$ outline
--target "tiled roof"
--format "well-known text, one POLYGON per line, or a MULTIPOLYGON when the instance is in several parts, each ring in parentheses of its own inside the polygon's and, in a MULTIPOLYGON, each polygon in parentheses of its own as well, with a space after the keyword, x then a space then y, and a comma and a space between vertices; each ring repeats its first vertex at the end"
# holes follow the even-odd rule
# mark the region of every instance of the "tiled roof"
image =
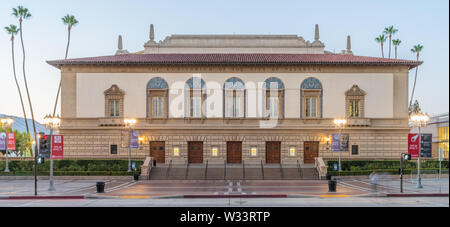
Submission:
POLYGON ((413 68, 423 63, 419 61, 381 58, 372 57, 337 54, 124 54, 122 55, 104 56, 61 60, 47 61, 47 63, 59 68, 63 65, 120 65, 124 64, 131 65, 137 64, 152 65, 197 65, 201 64, 214 65, 222 64, 229 65, 250 65, 281 64, 297 65, 318 64, 341 65, 351 65, 355 64, 364 65, 406 65, 413 68))

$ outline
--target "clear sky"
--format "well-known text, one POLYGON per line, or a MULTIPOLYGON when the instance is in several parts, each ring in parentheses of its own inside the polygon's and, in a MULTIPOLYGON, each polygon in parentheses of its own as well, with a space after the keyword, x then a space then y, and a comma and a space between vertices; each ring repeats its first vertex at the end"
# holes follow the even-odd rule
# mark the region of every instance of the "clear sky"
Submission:
MULTIPOLYGON (((130 51, 140 51, 148 38, 150 23, 155 25, 156 40, 161 40, 172 34, 296 34, 302 36, 307 40, 313 40, 315 23, 320 25, 320 37, 326 46, 326 50, 339 52, 345 48, 347 34, 352 36, 352 50, 356 55, 371 56, 381 56, 379 45, 374 40, 387 26, 393 25, 400 30, 395 37, 403 40, 398 53, 401 59, 416 59, 410 50, 416 43, 425 46, 420 58, 426 62, 420 67, 416 95, 424 111, 432 114, 449 112, 449 0, 380 0, 376 1, 362 0, 323 0, 311 1, 265 0, 229 0, 225 1, 207 0, 157 0, 75 0, 0 0, 0 25, 2 29, 0 33, 0 113, 12 115, 22 116, 20 104, 12 73, 10 37, 2 28, 12 23, 18 24, 17 19, 12 16, 12 8, 22 4, 32 12, 32 18, 24 22, 24 39, 27 55, 26 71, 36 119, 40 121, 48 113, 52 112, 59 79, 59 70, 47 64, 46 60, 63 59, 65 50, 67 30, 60 20, 65 14, 73 14, 81 23, 73 29, 69 54, 69 58, 110 55, 114 54, 117 48, 117 37, 120 33, 124 39, 124 48, 130 51)), ((16 64, 19 81, 23 89, 23 81, 21 65, 22 59, 19 39, 16 39, 16 64)), ((410 89, 414 78, 413 69, 410 73, 410 89)))

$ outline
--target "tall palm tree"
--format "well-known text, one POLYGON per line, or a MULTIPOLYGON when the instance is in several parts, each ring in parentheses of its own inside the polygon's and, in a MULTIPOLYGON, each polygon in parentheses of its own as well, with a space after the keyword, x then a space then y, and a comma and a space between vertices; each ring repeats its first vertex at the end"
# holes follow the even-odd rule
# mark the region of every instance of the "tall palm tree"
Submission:
POLYGON ((391 56, 391 49, 392 39, 392 35, 396 33, 397 31, 398 33, 398 29, 395 29, 394 26, 390 26, 386 28, 385 27, 384 34, 388 35, 389 39, 389 59, 391 56))
MULTIPOLYGON (((420 53, 423 49, 423 46, 419 44, 417 45, 415 45, 411 50, 411 52, 416 54, 416 58, 418 62, 419 60, 420 53)), ((413 99, 415 91, 416 84, 418 71, 418 65, 416 68, 414 83, 413 87, 412 94, 409 106, 413 105, 412 104, 413 99)))
POLYGON ((382 35, 378 36, 375 40, 379 43, 381 44, 381 48, 382 58, 384 58, 384 42, 385 42, 387 38, 385 35, 382 35))
POLYGON ((13 73, 15 81, 18 91, 21 104, 23 112, 25 122, 27 131, 28 135, 29 133, 29 129, 28 122, 25 109, 23 100, 19 84, 17 79, 15 65, 14 43, 15 37, 19 32, 19 31, 16 25, 12 25, 12 23, 8 28, 8 26, 4 28, 9 35, 11 35, 12 55, 13 73))
POLYGON ((397 40, 392 40, 393 46, 394 44, 395 52, 395 59, 397 59, 398 47, 401 43, 401 40, 399 39, 395 39, 397 40))
MULTIPOLYGON (((12 15, 19 19, 19 29, 21 41, 23 56, 23 74, 26 91, 32 119, 33 130, 34 132, 35 141, 37 141, 37 137, 35 122, 31 99, 27 83, 27 81, 25 69, 25 61, 26 57, 23 39, 23 20, 31 18, 31 14, 28 9, 23 7, 24 6, 19 6, 16 8, 12 8, 13 12, 12 15)), ((35 149, 37 152, 37 146, 38 146, 37 142, 35 144, 35 149)))
MULTIPOLYGON (((69 44, 70 46, 71 31, 72 27, 76 26, 79 23, 73 15, 69 15, 69 14, 61 18, 64 25, 67 25, 68 31, 68 37, 66 49, 65 54, 65 58, 66 60, 68 56, 69 44)), ((56 99, 54 107, 53 115, 54 117, 56 113, 57 105, 58 101, 61 87, 61 79, 58 88, 56 99)))

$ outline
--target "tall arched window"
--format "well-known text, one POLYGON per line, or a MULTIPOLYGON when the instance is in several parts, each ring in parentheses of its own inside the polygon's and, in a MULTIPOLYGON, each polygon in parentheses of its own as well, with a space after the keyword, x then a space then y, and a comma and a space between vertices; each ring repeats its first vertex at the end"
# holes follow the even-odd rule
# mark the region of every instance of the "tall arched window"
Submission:
POLYGON ((227 118, 241 118, 245 117, 245 109, 246 107, 245 102, 245 98, 246 92, 244 83, 241 79, 234 77, 227 79, 224 85, 224 96, 223 94, 224 99, 223 104, 224 102, 224 116, 227 118))
POLYGON ((163 79, 159 77, 155 77, 150 80, 147 85, 147 118, 152 118, 156 119, 161 118, 168 118, 168 86, 167 82, 163 79))
POLYGON ((267 118, 284 118, 284 93, 285 88, 283 82, 278 78, 272 77, 265 80, 263 87, 263 96, 265 100, 263 109, 264 117, 267 118))
POLYGON ((301 105, 300 104, 301 110, 301 118, 322 118, 323 116, 322 110, 323 100, 323 88, 321 83, 317 78, 309 77, 302 82, 301 87, 300 97, 301 105))
POLYGON ((198 77, 193 77, 186 81, 185 88, 186 94, 185 116, 189 118, 206 118, 206 84, 202 78, 198 77))

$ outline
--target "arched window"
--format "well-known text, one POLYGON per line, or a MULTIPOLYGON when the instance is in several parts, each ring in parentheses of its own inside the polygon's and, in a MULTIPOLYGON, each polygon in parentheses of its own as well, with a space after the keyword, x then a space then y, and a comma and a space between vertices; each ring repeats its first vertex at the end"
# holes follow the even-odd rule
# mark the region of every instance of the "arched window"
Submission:
POLYGON ((189 118, 202 118, 206 117, 206 102, 205 104, 206 96, 206 84, 202 78, 198 77, 192 77, 186 81, 185 88, 186 102, 185 116, 189 118))
POLYGON ((317 78, 309 77, 302 82, 301 87, 300 95, 301 95, 300 99, 301 103, 300 107, 301 109, 300 114, 301 112, 301 118, 322 118, 323 116, 322 108, 323 102, 323 88, 321 83, 317 78))
POLYGON ((284 118, 284 97, 285 91, 284 93, 285 88, 283 83, 280 79, 273 77, 266 79, 263 85, 263 96, 265 99, 263 110, 264 116, 266 118, 284 118))
POLYGON ((360 89, 358 85, 353 85, 352 88, 345 92, 346 98, 346 116, 349 118, 363 118, 364 116, 364 112, 365 98, 366 92, 361 89, 360 89))
POLYGON ((147 85, 147 118, 151 118, 155 119, 162 118, 168 118, 168 84, 164 79, 159 77, 155 77, 150 80, 147 85))
POLYGON ((224 116, 227 118, 241 118, 245 117, 245 113, 246 103, 245 98, 246 94, 245 85, 241 79, 234 77, 227 79, 224 85, 224 96, 223 94, 224 99, 223 104, 224 102, 224 116))

